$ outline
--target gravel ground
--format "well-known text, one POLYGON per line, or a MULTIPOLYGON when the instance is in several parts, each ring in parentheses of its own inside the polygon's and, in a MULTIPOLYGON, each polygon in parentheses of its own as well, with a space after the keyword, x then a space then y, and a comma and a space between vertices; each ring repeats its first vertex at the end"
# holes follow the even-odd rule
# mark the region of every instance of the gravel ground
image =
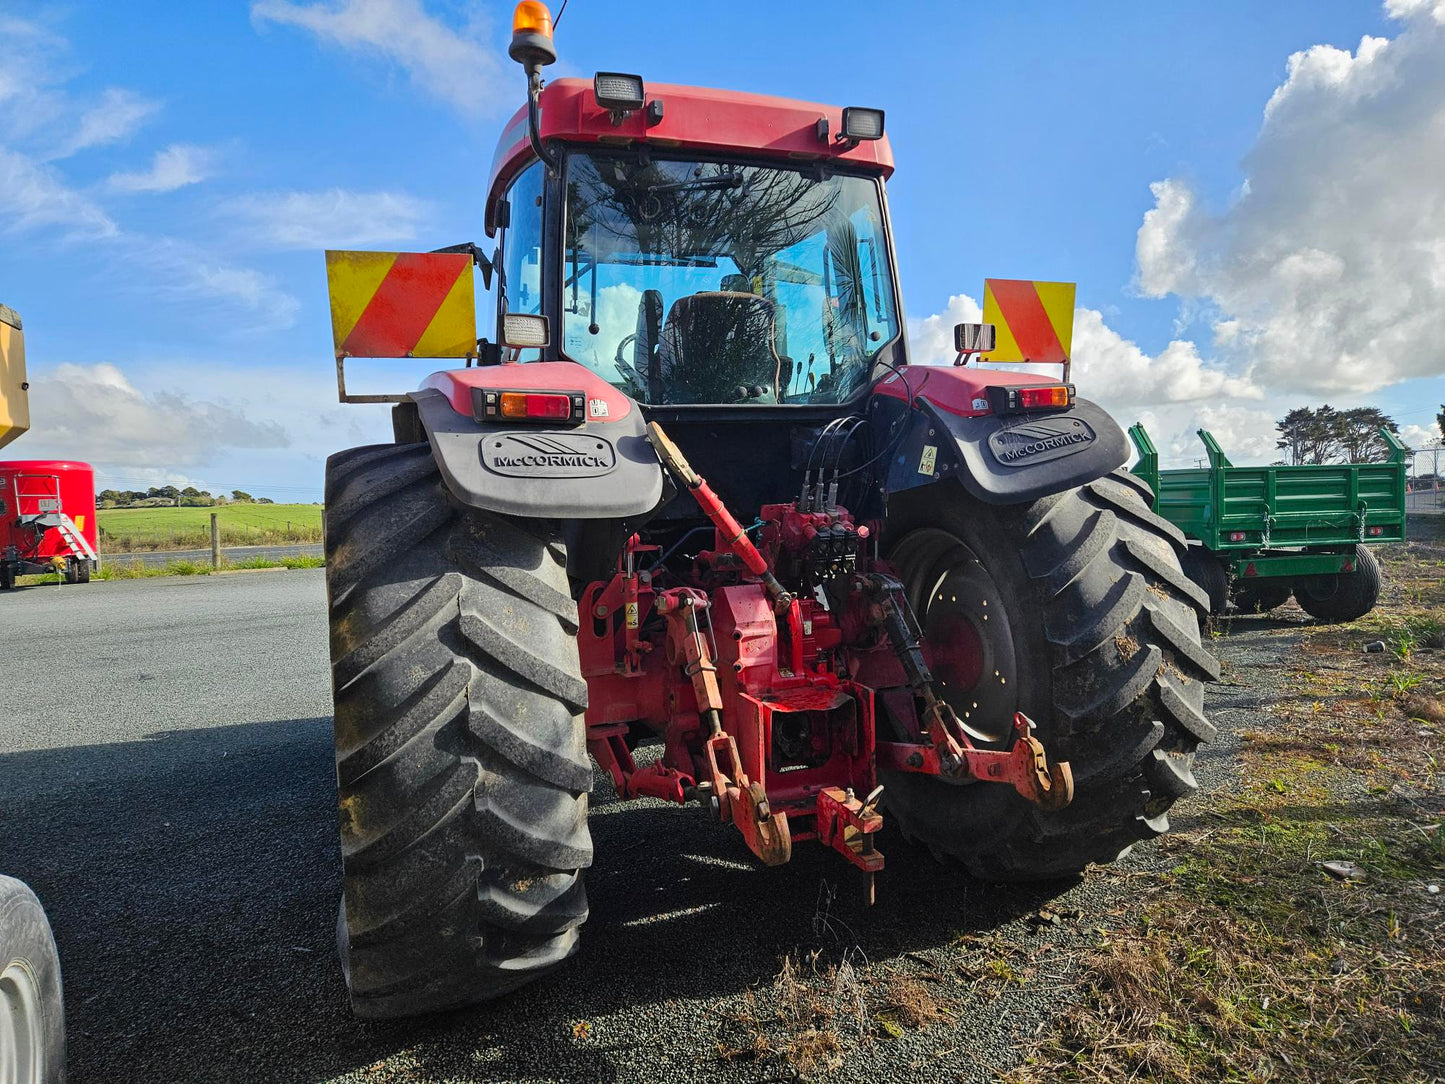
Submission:
MULTIPOLYGON (((182 561, 209 563, 211 556, 210 548, 202 549, 143 551, 101 555, 103 562, 124 566, 138 563, 147 567, 161 567, 173 562, 182 561)), ((323 556, 322 543, 309 544, 294 544, 221 547, 221 555, 223 559, 237 562, 256 557, 276 558, 302 556, 323 556)))
MULTIPOLYGON (((951 1011, 950 1019, 898 1036, 844 1034, 844 1067, 824 1080, 991 1080, 1072 994, 1078 948, 1129 907, 1131 880, 1165 861, 1152 844, 1074 883, 1019 889, 977 883, 885 833, 877 907, 862 907, 862 886, 835 856, 805 845, 782 870, 755 869, 732 831, 704 821, 698 812, 645 801, 620 805, 599 777, 591 822, 598 857, 588 877, 592 912, 580 956, 556 975, 500 1004, 406 1024, 364 1025, 350 1018, 332 940, 339 889, 321 570, 111 582, 70 588, 29 588, 0 599, 0 644, 7 709, 0 725, 0 791, 5 797, 0 869, 28 880, 49 908, 64 961, 73 1081, 284 1081, 751 1081, 786 1078, 773 1061, 719 1061, 725 1020, 750 1012, 790 953, 855 964, 866 987, 902 973, 924 977, 951 1011), (1029 962, 1022 981, 987 981, 960 964, 1003 945, 1029 962), (1064 918, 1040 922, 1041 906, 1064 918)), ((1219 738, 1202 752, 1195 774, 1207 790, 1231 785, 1237 730, 1268 725, 1257 709, 1298 637, 1290 620, 1242 619, 1214 647, 1226 662, 1225 682, 1210 693, 1219 738)), ((1183 802, 1172 816, 1177 831, 1199 825, 1199 802, 1183 802)))

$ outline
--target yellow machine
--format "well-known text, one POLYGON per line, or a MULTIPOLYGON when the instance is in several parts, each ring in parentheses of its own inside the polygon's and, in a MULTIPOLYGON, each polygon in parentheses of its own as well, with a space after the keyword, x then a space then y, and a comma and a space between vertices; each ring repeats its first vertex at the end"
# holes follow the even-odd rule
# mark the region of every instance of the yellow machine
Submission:
POLYGON ((5 446, 25 433, 30 426, 23 332, 20 316, 7 306, 0 305, 0 448, 5 446))

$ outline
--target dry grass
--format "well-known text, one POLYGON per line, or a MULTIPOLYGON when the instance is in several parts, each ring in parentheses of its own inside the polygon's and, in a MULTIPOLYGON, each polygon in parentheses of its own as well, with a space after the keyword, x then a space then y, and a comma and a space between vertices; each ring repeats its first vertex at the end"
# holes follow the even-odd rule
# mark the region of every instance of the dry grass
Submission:
POLYGON ((1440 696, 1415 694, 1405 697, 1400 706, 1406 715, 1413 719, 1437 725, 1445 725, 1445 701, 1440 696))
POLYGON ((914 977, 900 975, 895 977, 888 983, 884 999, 884 1011, 893 1019, 910 1029, 921 1029, 947 1018, 948 1012, 926 983, 914 977))
POLYGON ((1445 891, 1431 895, 1428 885, 1445 886, 1445 717, 1445 563, 1433 548, 1416 546, 1385 553, 1389 592, 1378 611, 1352 626, 1312 628, 1271 710, 1271 726, 1242 734, 1242 778, 1238 792, 1207 807, 1205 828, 1161 842, 1178 864, 1146 885, 1129 923, 1103 937, 1087 958, 1084 996, 1008 1079, 1016 1082, 1133 1079, 1184 1082, 1227 1080, 1404 1081, 1445 1079, 1445 891), (1349 861, 1364 870, 1364 881, 1331 878, 1319 864, 1328 860, 1349 861), (1363 654, 1361 643, 1384 638, 1385 654, 1363 654))
POLYGON ((850 952, 836 962, 827 962, 817 950, 804 956, 794 953, 784 959, 771 985, 747 993, 740 1011, 725 1015, 716 1032, 717 1058, 725 1062, 755 1062, 805 1080, 842 1068, 845 1049, 900 1037, 908 1031, 925 1029, 952 1018, 949 1002, 934 991, 931 983, 898 969, 861 965, 855 967, 850 952))

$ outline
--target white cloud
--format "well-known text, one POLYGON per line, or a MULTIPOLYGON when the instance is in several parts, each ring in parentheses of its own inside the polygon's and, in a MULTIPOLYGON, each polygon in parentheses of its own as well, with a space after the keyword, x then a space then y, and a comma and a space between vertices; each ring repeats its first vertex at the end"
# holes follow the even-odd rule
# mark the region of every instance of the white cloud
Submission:
POLYGON ((1102 314, 1094 309, 1080 308, 1075 310, 1072 353, 1074 379, 1089 397, 1117 406, 1229 399, 1261 399, 1265 393, 1246 377, 1234 376, 1204 361, 1193 341, 1173 340, 1158 355, 1150 357, 1141 348, 1105 324, 1102 314))
POLYGON ((59 101, 51 86, 59 80, 50 58, 65 51, 66 42, 39 23, 0 13, 0 42, 4 42, 4 63, 0 65, 0 134, 12 139, 23 138, 55 122, 59 111, 59 101))
POLYGON ((0 227, 12 231, 26 231, 50 227, 62 229, 66 237, 72 239, 95 239, 113 237, 118 233, 118 227, 97 203, 67 185, 64 179, 53 167, 37 162, 25 155, 0 146, 0 227))
POLYGON ((52 157, 63 158, 88 148, 122 141, 135 132, 147 118, 159 110, 160 104, 123 88, 110 88, 103 93, 100 100, 82 113, 74 129, 62 139, 52 157))
POLYGON ((186 144, 172 144, 155 155, 150 167, 144 171, 118 172, 111 175, 107 184, 114 190, 131 193, 166 193, 204 180, 213 175, 216 154, 210 149, 186 144))
POLYGON ((1204 207, 1186 182, 1170 178, 1153 185, 1155 207, 1146 214, 1137 238, 1138 286, 1148 296, 1177 295, 1187 308, 1215 313, 1215 346, 1223 363, 1257 385, 1336 396, 1366 393, 1408 378, 1445 374, 1445 187, 1445 2, 1391 0, 1386 9, 1405 23, 1393 39, 1365 37, 1354 52, 1322 44, 1290 56, 1285 80, 1269 99, 1255 144, 1243 160, 1245 180, 1235 201, 1217 214, 1204 207))
POLYGON ((1400 19, 1410 18, 1423 13, 1431 13, 1437 21, 1445 22, 1445 0, 1385 0, 1385 9, 1388 15, 1393 18, 1400 19))
POLYGON ((1445 442, 1444 438, 1438 426, 1431 426, 1427 427, 1414 424, 1401 425, 1399 432, 1400 439, 1408 448, 1415 449, 1437 446, 1445 442))
POLYGON ((512 102, 515 96, 500 93, 502 61, 486 44, 489 27, 478 15, 464 31, 457 31, 426 12, 419 0, 337 0, 331 3, 296 3, 289 0, 256 0, 251 9, 254 23, 270 22, 307 29, 324 41, 352 50, 384 57, 401 66, 419 88, 467 115, 494 112, 502 102, 512 102))
MULTIPOLYGON (((1115 411, 1116 420, 1125 428, 1137 421, 1143 423, 1160 454, 1161 466, 1168 468, 1193 466, 1207 455, 1197 432, 1202 428, 1212 433, 1232 462, 1238 465, 1275 462, 1281 454, 1275 445, 1276 434, 1275 421, 1285 413, 1285 407, 1251 406, 1225 402, 1167 405, 1142 409, 1133 412, 1115 411)), ((1082 394, 1089 395, 1088 388, 1082 388, 1082 394)))
POLYGON ((173 475, 177 471, 209 463, 227 449, 262 449, 286 447, 290 442, 286 429, 273 421, 252 421, 242 408, 229 403, 197 400, 172 390, 139 391, 120 368, 109 364, 80 365, 66 363, 31 374, 30 403, 34 438, 44 436, 31 450, 63 450, 66 456, 109 467, 150 468, 173 475))
MULTIPOLYGON (((40 238, 103 243, 111 277, 119 288, 132 288, 180 302, 214 301, 264 318, 256 322, 270 329, 292 325, 300 305, 269 276, 218 258, 215 246, 202 246, 169 236, 140 234, 122 229, 97 199, 97 194, 71 185, 57 160, 82 148, 123 139, 159 107, 129 90, 111 88, 90 108, 78 112, 64 92, 65 74, 58 59, 68 50, 68 42, 43 27, 0 15, 0 40, 6 44, 5 64, 0 66, 0 131, 17 137, 11 145, 0 144, 0 233, 23 233, 40 238), (8 125, 13 113, 34 109, 49 117, 49 123, 30 132, 8 125)), ((156 156, 149 170, 115 174, 109 187, 133 191, 165 191, 201 178, 209 169, 211 151, 178 143, 156 156)))
POLYGON ((16 233, 56 230, 65 241, 105 242, 114 260, 132 271, 150 272, 148 277, 122 277, 121 285, 141 285, 164 298, 176 301, 212 300, 265 316, 264 325, 271 329, 288 327, 294 323, 300 304, 269 275, 218 258, 215 249, 170 237, 124 232, 96 202, 69 186, 52 166, 36 162, 22 154, 0 147, 0 230, 16 233))
POLYGON ((286 192, 248 196, 231 201, 223 210, 244 221, 246 241, 276 248, 343 248, 412 240, 430 209, 428 205, 405 194, 389 192, 360 192, 334 189, 320 192, 286 192))
POLYGON ((293 325, 300 307, 298 301, 283 289, 273 277, 250 268, 230 263, 217 255, 217 249, 167 237, 137 237, 129 238, 129 257, 138 265, 154 273, 158 284, 154 289, 162 298, 177 302, 201 300, 217 301, 258 317, 257 323, 269 330, 283 329, 293 325))

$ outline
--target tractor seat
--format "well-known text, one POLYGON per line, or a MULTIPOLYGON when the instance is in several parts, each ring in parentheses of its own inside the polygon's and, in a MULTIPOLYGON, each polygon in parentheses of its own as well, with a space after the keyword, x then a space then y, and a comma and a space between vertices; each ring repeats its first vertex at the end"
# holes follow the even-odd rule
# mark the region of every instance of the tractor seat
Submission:
POLYGON ((670 308, 661 333, 658 351, 665 403, 729 404, 746 402, 776 403, 781 362, 773 347, 774 310, 771 301, 751 293, 734 291, 698 292, 677 299, 670 308))

